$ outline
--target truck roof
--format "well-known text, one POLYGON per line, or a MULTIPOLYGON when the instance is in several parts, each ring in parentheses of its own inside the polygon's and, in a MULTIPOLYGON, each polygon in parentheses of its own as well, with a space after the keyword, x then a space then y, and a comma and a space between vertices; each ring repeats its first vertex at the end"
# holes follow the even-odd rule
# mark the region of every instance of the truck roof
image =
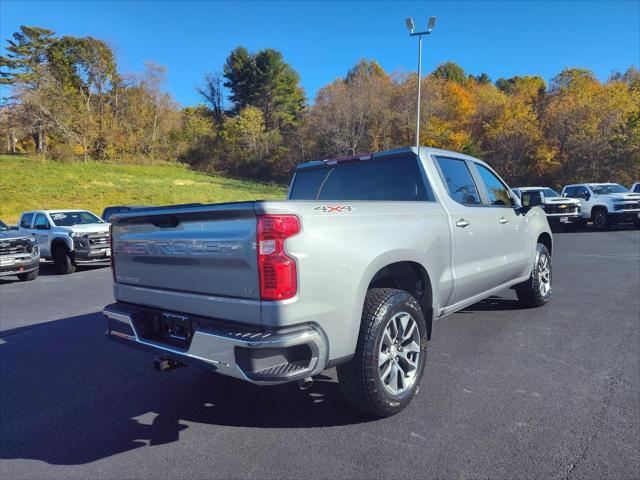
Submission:
POLYGON ((525 186, 523 187, 515 187, 512 189, 517 190, 523 191, 528 190, 542 190, 550 187, 534 186, 525 186))
POLYGON ((88 210, 84 209, 49 209, 45 210, 41 209, 42 210, 35 210, 23 211, 21 215, 29 213, 50 213, 54 212, 58 213, 58 212, 62 213, 67 212, 73 212, 84 211, 88 212, 93 213, 88 210))
POLYGON ((579 186, 601 185, 617 185, 616 183, 610 182, 585 182, 583 183, 571 184, 567 185, 563 188, 579 186))
MULTIPOLYGON (((376 152, 370 152, 358 154, 350 156, 304 162, 297 165, 296 170, 304 169, 322 165, 332 161, 361 158, 362 159, 368 159, 365 157, 378 158, 406 153, 418 153, 418 147, 403 147, 398 149, 376 152)), ((474 161, 487 166, 486 162, 474 157, 462 153, 446 150, 429 147, 419 147, 419 151, 420 155, 425 154, 446 156, 474 161)))

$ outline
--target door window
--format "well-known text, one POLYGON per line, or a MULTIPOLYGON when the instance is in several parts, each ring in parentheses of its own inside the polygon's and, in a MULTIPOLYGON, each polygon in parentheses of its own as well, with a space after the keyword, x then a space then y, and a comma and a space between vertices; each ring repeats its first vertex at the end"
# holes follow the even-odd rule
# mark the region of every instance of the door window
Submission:
POLYGON ((49 228, 49 224, 48 220, 45 215, 41 214, 37 214, 36 219, 34 224, 34 228, 38 228, 38 226, 44 226, 48 229, 49 228))
POLYGON ((464 205, 479 205, 481 202, 475 183, 465 161, 463 160, 441 157, 436 157, 437 163, 439 167, 445 184, 446 184, 449 194, 455 201, 464 205))
POLYGON ((23 215, 20 222, 20 227, 23 228, 31 228, 31 224, 33 217, 33 213, 29 213, 23 215))
POLYGON ((522 193, 521 200, 522 205, 526 207, 531 207, 536 206, 542 204, 541 196, 539 191, 528 191, 522 193))
MULTIPOLYGON (((476 167, 486 187, 488 198, 491 205, 498 206, 511 206, 512 201, 507 187, 493 172, 483 165, 476 163, 476 167)), ((540 195, 538 192, 538 198, 540 195)))

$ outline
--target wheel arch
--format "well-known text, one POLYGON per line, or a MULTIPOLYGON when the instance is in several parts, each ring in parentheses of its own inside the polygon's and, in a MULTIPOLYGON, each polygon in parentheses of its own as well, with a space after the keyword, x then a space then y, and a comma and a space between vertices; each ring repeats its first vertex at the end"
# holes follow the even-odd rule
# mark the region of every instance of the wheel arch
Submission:
POLYGON ((50 252, 51 256, 53 256, 53 253, 57 248, 62 247, 69 251, 72 251, 72 245, 70 245, 70 239, 66 239, 63 237, 56 237, 51 241, 50 252))
POLYGON ((391 288, 403 290, 411 294, 419 303, 423 312, 427 329, 427 338, 431 339, 434 312, 433 305, 433 291, 431 279, 427 271, 423 265, 415 261, 408 260, 404 261, 397 261, 386 265, 378 269, 367 286, 367 290, 373 288, 391 288))
POLYGON ((547 232, 543 232, 538 236, 537 243, 541 243, 546 246, 547 250, 548 250, 550 255, 552 255, 553 245, 552 235, 547 232))

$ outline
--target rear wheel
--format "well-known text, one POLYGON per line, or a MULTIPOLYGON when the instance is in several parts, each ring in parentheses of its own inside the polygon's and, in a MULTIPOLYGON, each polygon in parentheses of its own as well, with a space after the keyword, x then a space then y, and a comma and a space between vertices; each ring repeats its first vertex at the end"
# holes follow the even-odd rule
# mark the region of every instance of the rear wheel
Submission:
POLYGON ((39 270, 37 267, 36 269, 30 272, 26 273, 18 274, 18 277, 20 281, 31 281, 35 280, 38 276, 39 270))
POLYGON ((367 291, 355 357, 348 363, 338 367, 338 378, 343 394, 349 403, 361 410, 380 417, 386 417, 398 413, 407 406, 418 391, 426 359, 426 344, 427 340, 426 325, 422 311, 416 299, 405 291, 385 288, 377 288, 367 291))
POLYGON ((552 260, 548 250, 544 244, 538 243, 537 246, 535 259, 530 278, 525 282, 516 286, 515 291, 520 302, 523 306, 533 308, 545 305, 549 300, 551 295, 552 279, 552 260))
POLYGON ((593 213, 592 218, 595 229, 600 230, 605 230, 610 227, 610 223, 607 211, 603 208, 599 208, 593 213))
POLYGON ((67 248, 59 246, 54 250, 53 255, 54 263, 56 270, 59 274, 69 274, 75 272, 76 267, 73 261, 72 254, 67 248))

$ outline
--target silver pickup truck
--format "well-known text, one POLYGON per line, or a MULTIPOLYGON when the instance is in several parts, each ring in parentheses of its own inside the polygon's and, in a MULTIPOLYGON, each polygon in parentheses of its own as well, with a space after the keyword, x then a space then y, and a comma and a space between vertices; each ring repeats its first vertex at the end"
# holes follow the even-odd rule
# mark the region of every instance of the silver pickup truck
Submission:
POLYGON ((544 212, 539 207, 522 208, 516 196, 486 163, 462 154, 427 148, 407 148, 366 155, 305 163, 297 167, 286 201, 263 201, 151 209, 115 216, 112 220, 112 262, 116 303, 106 306, 107 337, 157 353, 156 368, 166 370, 193 363, 220 373, 258 384, 271 384, 297 380, 306 387, 313 376, 335 365, 344 397, 354 406, 378 416, 390 416, 405 408, 416 392, 425 367, 427 340, 431 338, 433 321, 513 286, 524 307, 542 306, 550 299, 552 236, 544 212))

